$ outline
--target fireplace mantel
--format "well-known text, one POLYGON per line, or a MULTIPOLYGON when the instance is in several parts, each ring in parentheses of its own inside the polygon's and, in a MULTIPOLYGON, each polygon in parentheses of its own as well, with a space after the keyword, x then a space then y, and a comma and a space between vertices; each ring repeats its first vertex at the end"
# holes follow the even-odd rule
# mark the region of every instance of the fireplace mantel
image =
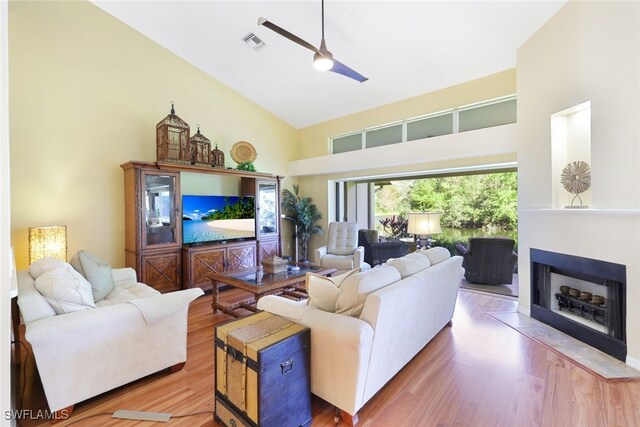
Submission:
POLYGON ((566 215, 609 215, 640 216, 640 209, 594 209, 590 208, 584 209, 567 209, 545 208, 527 208, 523 209, 519 209, 518 212, 528 214, 532 213, 566 215))

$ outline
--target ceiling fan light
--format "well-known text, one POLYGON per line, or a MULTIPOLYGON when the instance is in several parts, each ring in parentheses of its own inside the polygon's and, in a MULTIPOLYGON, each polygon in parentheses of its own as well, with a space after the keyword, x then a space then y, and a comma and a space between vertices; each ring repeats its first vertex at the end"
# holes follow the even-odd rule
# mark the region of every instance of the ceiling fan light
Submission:
POLYGON ((314 64, 313 62, 314 68, 315 68, 320 71, 326 71, 330 70, 333 66, 334 65, 334 61, 332 57, 330 56, 325 56, 317 53, 315 54, 314 55, 314 64))

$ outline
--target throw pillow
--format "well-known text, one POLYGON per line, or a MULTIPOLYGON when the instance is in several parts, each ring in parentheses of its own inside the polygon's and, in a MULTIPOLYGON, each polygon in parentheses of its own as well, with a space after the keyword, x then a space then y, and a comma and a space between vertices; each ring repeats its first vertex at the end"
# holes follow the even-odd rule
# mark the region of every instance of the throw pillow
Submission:
POLYGON ((328 277, 312 273, 307 273, 306 278, 306 289, 309 296, 308 304, 321 310, 331 312, 336 312, 336 302, 340 294, 340 287, 343 281, 348 277, 360 271, 360 269, 354 269, 340 275, 332 277, 328 277))
POLYGON ((41 274, 35 281, 36 289, 41 293, 57 314, 64 314, 96 307, 93 298, 90 284, 77 272, 71 266, 67 266, 50 269, 41 274))
POLYGON ((70 265, 85 278, 86 278, 91 285, 94 301, 99 302, 112 292, 115 286, 113 279, 111 266, 83 249, 74 255, 70 261, 70 265))
POLYGON ((412 253, 400 258, 387 260, 386 264, 397 269, 401 276, 403 278, 407 277, 427 268, 431 265, 428 257, 419 253, 412 253))
POLYGON ((336 313, 347 315, 355 317, 359 317, 364 307, 365 302, 368 295, 392 283, 399 281, 401 278, 398 270, 390 266, 380 265, 372 269, 359 274, 350 276, 343 281, 340 287, 341 292, 336 302, 336 313))
POLYGON ((451 257, 449 250, 443 247, 435 247, 422 251, 428 258, 431 265, 435 265, 451 257))
POLYGON ((68 265, 66 262, 57 259, 51 258, 42 258, 32 263, 29 267, 29 272, 35 281, 38 277, 46 271, 51 269, 56 268, 64 267, 68 265))

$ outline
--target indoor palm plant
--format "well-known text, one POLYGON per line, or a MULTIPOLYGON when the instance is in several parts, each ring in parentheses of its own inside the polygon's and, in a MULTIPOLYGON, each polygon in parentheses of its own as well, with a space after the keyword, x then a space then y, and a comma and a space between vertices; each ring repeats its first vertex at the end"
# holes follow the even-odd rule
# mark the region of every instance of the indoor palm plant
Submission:
POLYGON ((299 185, 293 185, 293 192, 287 189, 283 190, 282 196, 281 207, 285 219, 292 222, 295 228, 294 235, 300 240, 300 256, 302 260, 308 260, 308 241, 313 234, 322 234, 321 226, 314 224, 323 217, 310 197, 299 197, 299 185))

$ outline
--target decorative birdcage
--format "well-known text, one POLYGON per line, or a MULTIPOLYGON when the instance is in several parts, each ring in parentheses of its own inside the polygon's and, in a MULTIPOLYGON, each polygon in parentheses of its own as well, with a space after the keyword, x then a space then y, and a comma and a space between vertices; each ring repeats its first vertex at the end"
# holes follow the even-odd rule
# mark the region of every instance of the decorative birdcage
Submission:
POLYGON ((191 164, 192 158, 191 144, 189 138, 190 128, 188 124, 175 114, 174 104, 172 101, 170 114, 157 124, 156 130, 157 158, 158 161, 167 161, 179 163, 191 164))
POLYGON ((190 139, 191 148, 192 152, 192 164, 202 166, 210 166, 211 162, 211 144, 210 140, 200 133, 199 124, 197 128, 197 133, 193 135, 190 139))
POLYGON ((211 151, 211 158, 212 166, 215 167, 220 167, 224 168, 225 166, 225 157, 224 152, 218 149, 218 144, 216 141, 215 145, 215 149, 211 151))

